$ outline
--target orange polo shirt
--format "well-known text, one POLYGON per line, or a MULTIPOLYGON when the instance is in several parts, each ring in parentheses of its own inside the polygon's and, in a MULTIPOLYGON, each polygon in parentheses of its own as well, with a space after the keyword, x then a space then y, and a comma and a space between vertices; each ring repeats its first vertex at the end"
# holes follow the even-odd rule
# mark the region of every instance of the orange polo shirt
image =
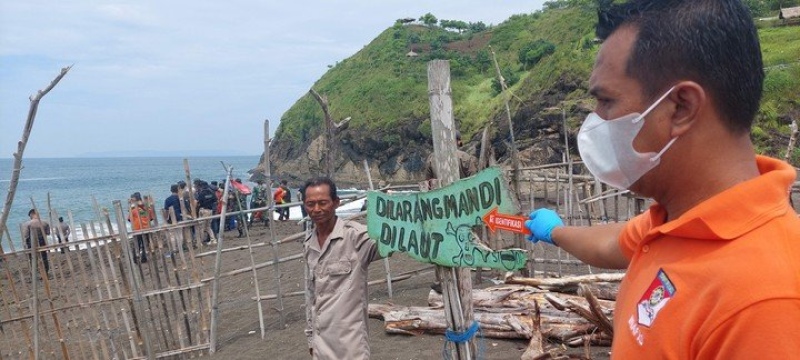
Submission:
POLYGON ((699 204, 677 219, 665 223, 666 211, 657 204, 627 224, 619 240, 620 247, 630 263, 626 276, 621 285, 615 308, 612 359, 800 359, 800 219, 788 202, 788 192, 796 176, 795 169, 782 161, 759 156, 757 162, 761 176, 737 185, 699 204))

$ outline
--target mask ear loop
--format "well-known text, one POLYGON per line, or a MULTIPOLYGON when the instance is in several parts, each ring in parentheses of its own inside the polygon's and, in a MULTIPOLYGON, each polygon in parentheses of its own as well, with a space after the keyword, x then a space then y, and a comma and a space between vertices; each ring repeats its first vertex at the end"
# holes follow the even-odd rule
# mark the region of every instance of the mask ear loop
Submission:
POLYGON ((668 90, 660 97, 649 107, 639 116, 633 120, 633 123, 636 123, 642 120, 647 115, 656 107, 674 90, 675 86, 673 86, 668 90))
POLYGON ((679 137, 676 137, 671 139, 663 149, 654 156, 649 159, 651 162, 655 162, 660 160, 661 156, 669 149, 678 138, 679 137))

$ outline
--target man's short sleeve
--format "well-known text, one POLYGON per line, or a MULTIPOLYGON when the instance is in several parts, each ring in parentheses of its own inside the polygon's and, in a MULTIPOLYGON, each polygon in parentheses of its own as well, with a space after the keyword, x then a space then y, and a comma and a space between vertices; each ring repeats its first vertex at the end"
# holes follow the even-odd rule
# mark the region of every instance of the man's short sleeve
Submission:
POLYGON ((629 260, 631 260, 639 244, 650 229, 651 228, 650 211, 648 210, 628 221, 622 231, 618 240, 619 246, 624 256, 629 260))

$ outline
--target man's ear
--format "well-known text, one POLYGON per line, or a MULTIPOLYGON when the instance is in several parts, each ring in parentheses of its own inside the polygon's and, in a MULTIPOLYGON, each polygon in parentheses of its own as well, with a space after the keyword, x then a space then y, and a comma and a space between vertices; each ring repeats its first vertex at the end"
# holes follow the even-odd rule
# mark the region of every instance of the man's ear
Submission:
POLYGON ((682 135, 688 131, 698 120, 698 115, 703 107, 707 105, 708 98, 704 88, 695 82, 689 81, 685 81, 677 84, 669 96, 669 98, 675 105, 675 110, 671 118, 671 137, 677 137, 682 135))

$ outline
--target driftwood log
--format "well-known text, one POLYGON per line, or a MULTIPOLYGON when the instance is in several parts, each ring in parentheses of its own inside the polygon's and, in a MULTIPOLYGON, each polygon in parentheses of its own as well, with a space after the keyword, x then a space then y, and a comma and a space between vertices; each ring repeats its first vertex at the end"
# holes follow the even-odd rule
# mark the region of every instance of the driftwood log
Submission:
MULTIPOLYGON (((590 301, 584 297, 547 291, 530 286, 506 284, 473 291, 472 297, 475 319, 480 325, 483 337, 507 339, 536 339, 537 337, 578 347, 586 341, 596 344, 610 344, 611 335, 610 320, 614 302, 590 297, 590 301)), ((387 333, 412 335, 431 334, 444 334, 446 326, 442 295, 431 291, 428 298, 429 307, 412 307, 378 304, 369 304, 369 317, 383 319, 387 333)), ((546 354, 535 349, 531 352, 531 359, 546 354)))
POLYGON ((625 275, 624 273, 605 273, 557 278, 527 278, 514 276, 509 272, 505 278, 505 284, 516 284, 530 286, 545 290, 563 293, 583 295, 578 292, 579 284, 583 283, 587 285, 588 290, 594 293, 597 298, 608 300, 615 300, 617 295, 619 283, 625 275))

